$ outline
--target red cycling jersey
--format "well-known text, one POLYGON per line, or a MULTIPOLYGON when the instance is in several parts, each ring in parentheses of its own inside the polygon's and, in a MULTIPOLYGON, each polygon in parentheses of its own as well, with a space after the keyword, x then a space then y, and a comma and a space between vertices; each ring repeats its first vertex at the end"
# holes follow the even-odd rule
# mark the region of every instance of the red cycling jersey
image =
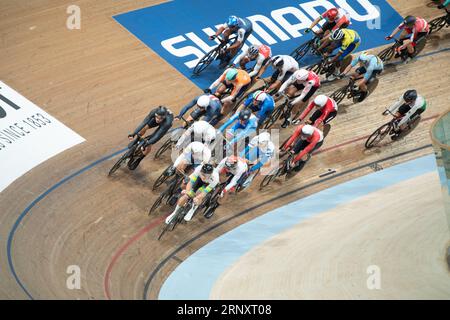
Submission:
POLYGON ((408 27, 403 23, 402 23, 397 27, 401 30, 405 30, 408 34, 413 34, 414 38, 413 40, 416 40, 418 33, 429 32, 429 26, 428 22, 424 19, 419 17, 416 17, 416 21, 413 27, 412 28, 408 27))
POLYGON ((325 19, 329 22, 336 22, 336 26, 334 26, 332 30, 339 28, 344 24, 350 25, 350 20, 348 16, 348 14, 344 9, 340 8, 339 9, 335 8, 333 8, 328 10, 321 15, 321 17, 325 19), (332 20, 330 16, 333 9, 335 10, 337 9, 338 13, 334 20, 332 20))
MULTIPOLYGON (((337 111, 337 104, 333 99, 329 98, 328 99, 326 105, 320 109, 322 113, 320 117, 314 122, 313 126, 318 127, 318 125, 324 121, 332 111, 337 111)), ((311 111, 316 105, 315 104, 313 100, 308 106, 302 113, 299 118, 302 122, 305 118, 311 111)))
POLYGON ((320 78, 315 72, 311 71, 309 71, 308 77, 306 81, 307 82, 311 83, 313 87, 320 87, 321 83, 320 82, 320 78))
MULTIPOLYGON (((314 132, 312 136, 306 139, 308 143, 308 145, 302 150, 297 155, 294 159, 293 161, 295 162, 300 161, 302 157, 311 152, 319 142, 323 141, 323 132, 316 128, 314 128, 314 132)), ((302 129, 305 125, 298 125, 293 134, 283 148, 286 152, 292 144, 300 137, 302 129)))

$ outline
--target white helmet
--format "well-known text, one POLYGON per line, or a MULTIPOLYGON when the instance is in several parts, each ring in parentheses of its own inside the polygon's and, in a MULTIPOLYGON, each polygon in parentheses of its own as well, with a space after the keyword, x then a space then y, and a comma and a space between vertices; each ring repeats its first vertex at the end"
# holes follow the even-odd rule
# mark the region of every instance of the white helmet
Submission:
POLYGON ((257 91, 253 94, 253 98, 255 101, 262 102, 267 98, 267 94, 263 91, 259 90, 257 91))
POLYGON ((328 100, 328 97, 325 95, 318 95, 314 100, 314 104, 320 107, 324 107, 326 104, 328 100))
POLYGON ((203 152, 205 146, 200 142, 196 141, 195 141, 193 142, 192 142, 190 146, 191 146, 191 152, 194 154, 198 154, 203 152))
POLYGON ((371 57, 367 51, 362 52, 359 56, 359 60, 364 61, 362 62, 366 62, 369 61, 371 57))
POLYGON ((314 127, 310 125, 304 125, 301 131, 301 135, 302 137, 306 137, 307 138, 312 136, 314 132, 314 127))
POLYGON ((262 148, 262 149, 266 149, 268 145, 271 140, 271 137, 269 132, 262 132, 258 137, 258 146, 262 148))
POLYGON ((210 97, 207 95, 203 95, 199 97, 197 101, 197 105, 202 108, 205 108, 209 106, 210 102, 210 97))
POLYGON ((335 41, 337 40, 341 40, 344 36, 344 31, 343 33, 342 29, 338 29, 334 30, 331 34, 330 38, 335 41))
POLYGON ((305 69, 300 69, 295 72, 295 77, 297 81, 303 81, 307 80, 307 79, 309 75, 309 71, 305 69))

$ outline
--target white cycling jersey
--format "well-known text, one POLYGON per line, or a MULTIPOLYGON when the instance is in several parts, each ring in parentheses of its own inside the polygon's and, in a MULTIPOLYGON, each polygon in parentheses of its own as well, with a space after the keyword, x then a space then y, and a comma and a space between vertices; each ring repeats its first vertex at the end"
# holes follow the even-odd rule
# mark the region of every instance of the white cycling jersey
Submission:
MULTIPOLYGON (((252 71, 248 73, 250 77, 252 77, 256 76, 261 69, 264 64, 265 61, 269 59, 271 55, 269 55, 269 57, 264 56, 261 52, 259 52, 255 60, 256 60, 255 66, 254 66, 252 71)), ((244 57, 249 57, 249 48, 251 47, 249 47, 239 55, 237 56, 233 62, 234 65, 238 65, 244 57)))
MULTIPOLYGON (((207 186, 206 188, 214 189, 218 184, 220 180, 219 179, 219 171, 215 167, 212 173, 208 178, 204 180, 202 178, 202 180, 207 186)), ((194 180, 201 179, 200 177, 202 166, 198 166, 193 172, 190 176, 191 181, 194 180)))
POLYGON ((212 149, 212 144, 216 137, 216 129, 212 125, 205 121, 201 120, 195 122, 185 131, 176 144, 176 148, 180 149, 185 146, 188 142, 196 141, 204 143, 212 149), (190 138, 193 137, 193 140, 190 138))
POLYGON ((174 167, 177 168, 182 162, 186 162, 189 164, 193 164, 198 165, 202 163, 208 163, 211 158, 211 150, 207 146, 200 142, 196 141, 191 143, 184 149, 182 154, 178 156, 174 163, 174 167))
MULTIPOLYGON (((414 104, 411 108, 404 116, 400 121, 398 124, 399 127, 408 122, 410 118, 417 110, 426 106, 426 102, 424 98, 420 95, 418 95, 416 100, 414 104)), ((395 114, 399 109, 402 105, 406 103, 402 95, 397 102, 392 105, 388 109, 390 112, 395 114)))
POLYGON ((293 73, 299 69, 299 66, 297 61, 292 57, 288 55, 280 55, 284 62, 283 66, 277 78, 278 81, 283 81, 283 79, 288 71, 293 73))
POLYGON ((242 176, 244 174, 247 172, 248 168, 247 164, 243 161, 239 160, 236 165, 235 168, 226 168, 225 163, 226 163, 227 158, 225 158, 218 164, 217 169, 219 172, 223 169, 225 168, 233 175, 233 177, 229 184, 225 187, 225 191, 227 192, 234 187, 242 176))

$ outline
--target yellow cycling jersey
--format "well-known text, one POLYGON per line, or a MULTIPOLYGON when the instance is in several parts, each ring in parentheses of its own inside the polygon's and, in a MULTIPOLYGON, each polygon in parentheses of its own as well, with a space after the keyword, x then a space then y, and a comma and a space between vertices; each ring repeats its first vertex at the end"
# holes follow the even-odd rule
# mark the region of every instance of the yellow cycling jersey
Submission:
POLYGON ((343 51, 345 51, 351 44, 355 43, 359 43, 360 39, 360 38, 357 32, 353 30, 349 29, 342 29, 343 33, 344 33, 344 37, 343 37, 340 50, 343 51))

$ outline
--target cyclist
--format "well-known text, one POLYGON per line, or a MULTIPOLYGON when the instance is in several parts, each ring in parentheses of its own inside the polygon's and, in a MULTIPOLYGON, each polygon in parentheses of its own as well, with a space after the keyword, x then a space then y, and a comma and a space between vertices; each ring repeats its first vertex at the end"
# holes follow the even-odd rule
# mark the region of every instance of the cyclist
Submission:
POLYGON ((241 69, 246 69, 246 64, 251 61, 256 61, 256 63, 252 69, 249 73, 250 78, 257 79, 261 75, 262 67, 269 62, 272 55, 270 46, 265 45, 253 45, 236 57, 233 63, 235 66, 239 65, 241 69))
POLYGON ((151 146, 160 140, 167 132, 171 127, 174 119, 173 114, 170 110, 163 106, 159 106, 151 111, 145 118, 143 122, 136 128, 134 132, 128 135, 129 140, 132 141, 138 134, 142 137, 149 129, 157 127, 157 129, 150 135, 145 138, 146 142, 142 149, 142 156, 138 158, 133 159, 128 163, 128 167, 133 171, 138 166, 140 162, 151 150, 151 146))
POLYGON ((317 25, 320 21, 325 20, 325 22, 321 28, 316 32, 319 36, 326 35, 330 32, 340 28, 347 28, 350 24, 350 16, 348 12, 341 8, 334 7, 326 11, 313 21, 309 28, 305 30, 305 33, 309 33, 313 27, 317 25))
POLYGON ((201 120, 200 121, 194 122, 182 135, 175 146, 177 149, 181 149, 187 144, 186 142, 190 143, 196 141, 200 142, 206 145, 211 149, 215 148, 214 147, 214 143, 216 138, 216 129, 212 125, 205 121, 201 120))
POLYGON ((241 180, 241 179, 247 171, 248 167, 246 161, 234 155, 232 155, 225 158, 218 164, 217 169, 220 175, 225 175, 228 177, 233 176, 229 182, 225 187, 221 193, 219 197, 224 197, 226 193, 235 191, 236 187, 241 180))
POLYGON ((299 172, 303 168, 307 161, 306 156, 310 155, 314 151, 318 149, 322 146, 324 137, 322 131, 310 125, 302 125, 297 126, 297 127, 292 135, 283 147, 283 151, 289 151, 296 155, 291 161, 290 166, 294 171, 299 172))
POLYGON ((269 132, 263 132, 256 136, 252 139, 249 144, 240 154, 241 158, 245 158, 251 166, 246 174, 246 178, 243 185, 244 188, 248 187, 256 175, 258 169, 259 169, 265 165, 274 157, 275 153, 275 147, 273 143, 269 132))
MULTIPOLYGON (((335 64, 337 68, 339 68, 343 60, 359 47, 361 40, 360 36, 356 31, 349 29, 336 29, 324 38, 324 42, 318 50, 321 50, 330 44, 331 40, 334 43, 330 46, 333 48, 340 45, 338 53, 332 58, 328 62, 331 64, 335 64)), ((333 80, 337 77, 335 75, 331 75, 328 80, 333 80)))
POLYGON ((319 76, 315 72, 304 69, 299 69, 286 81, 285 81, 277 93, 280 94, 287 90, 287 96, 291 98, 295 96, 298 91, 302 90, 302 93, 291 102, 292 110, 285 113, 285 119, 282 125, 282 128, 286 128, 292 121, 291 118, 291 114, 296 115, 299 110, 307 104, 309 100, 315 93, 319 89, 321 84, 319 76))
POLYGON ((193 99, 190 103, 183 107, 179 114, 174 120, 178 120, 186 114, 186 112, 195 106, 198 108, 194 110, 186 120, 189 124, 190 123, 197 120, 203 117, 203 120, 208 122, 213 126, 217 124, 220 120, 221 115, 220 110, 221 112, 222 105, 220 101, 217 97, 213 95, 208 94, 206 95, 202 95, 193 99))
POLYGON ((236 122, 227 132, 226 137, 229 141, 227 142, 230 147, 242 139, 256 132, 258 120, 256 116, 252 114, 250 110, 247 108, 235 113, 232 117, 219 128, 219 130, 222 134, 232 123, 236 122))
POLYGON ((209 193, 219 184, 219 174, 217 169, 210 164, 202 164, 204 165, 198 166, 190 176, 185 188, 182 192, 182 195, 178 201, 175 210, 165 220, 166 224, 170 224, 171 221, 179 211, 181 209, 187 204, 189 198, 193 199, 193 205, 190 211, 185 215, 184 220, 186 221, 190 221, 193 215, 208 193, 209 193))
POLYGON ((231 15, 225 23, 218 28, 214 36, 210 36, 211 41, 215 37, 216 37, 222 34, 226 41, 232 34, 236 34, 236 38, 226 50, 225 55, 221 62, 220 67, 225 67, 231 60, 236 54, 243 45, 248 37, 253 31, 252 23, 249 19, 245 18, 241 18, 233 15, 231 15))
POLYGON ((220 96, 224 93, 226 89, 232 90, 229 96, 221 100, 223 107, 221 112, 222 116, 228 114, 230 108, 233 102, 246 91, 251 80, 247 72, 244 70, 233 68, 229 68, 214 82, 213 82, 209 88, 205 90, 205 93, 210 93, 214 88, 218 87, 215 93, 216 96, 220 96))
MULTIPOLYGON (((410 89, 405 92, 399 99, 399 100, 387 109, 397 118, 402 120, 396 123, 395 130, 397 135, 408 126, 410 122, 414 120, 422 114, 426 109, 427 105, 426 101, 423 96, 419 95, 416 90, 410 89)), ((382 115, 387 115, 388 113, 386 110, 382 115)))
POLYGON ((428 35, 429 31, 429 27, 428 23, 425 19, 418 17, 410 16, 406 16, 401 24, 397 27, 394 30, 390 35, 386 37, 386 40, 391 40, 401 29, 402 31, 400 38, 400 41, 403 41, 403 44, 398 48, 400 51, 406 48, 408 56, 406 61, 410 60, 414 57, 415 50, 414 46, 420 39, 428 35))
POLYGON ((305 123, 313 126, 317 128, 322 124, 327 124, 336 117, 338 109, 337 103, 332 99, 325 95, 317 95, 314 99, 309 105, 302 113, 299 118, 300 121, 303 121, 314 108, 316 109, 309 119, 305 123))
POLYGON ((259 127, 263 124, 265 120, 272 112, 274 110, 275 104, 273 97, 264 91, 259 90, 251 94, 250 94, 244 102, 242 106, 237 110, 238 112, 245 108, 249 108, 255 114, 258 119, 258 125, 259 127))
POLYGON ((362 74, 364 77, 356 82, 355 84, 361 92, 361 94, 358 100, 360 102, 364 100, 367 96, 369 92, 368 93, 367 83, 369 82, 384 70, 384 65, 382 60, 376 55, 369 54, 365 51, 360 54, 357 58, 353 59, 351 63, 344 71, 341 75, 345 75, 352 71, 351 77, 355 79, 359 78, 362 74))
POLYGON ((278 90, 282 83, 288 79, 293 73, 299 69, 298 63, 293 57, 286 55, 276 55, 269 61, 271 62, 266 65, 261 72, 262 75, 270 64, 275 70, 270 79, 271 84, 266 92, 272 93, 277 90, 278 90))
POLYGON ((167 174, 170 176, 174 174, 176 169, 177 170, 184 173, 187 167, 191 165, 195 167, 203 163, 208 163, 211 158, 211 151, 208 146, 198 141, 193 141, 195 142, 190 143, 177 158, 174 162, 173 166, 169 169, 167 174))

